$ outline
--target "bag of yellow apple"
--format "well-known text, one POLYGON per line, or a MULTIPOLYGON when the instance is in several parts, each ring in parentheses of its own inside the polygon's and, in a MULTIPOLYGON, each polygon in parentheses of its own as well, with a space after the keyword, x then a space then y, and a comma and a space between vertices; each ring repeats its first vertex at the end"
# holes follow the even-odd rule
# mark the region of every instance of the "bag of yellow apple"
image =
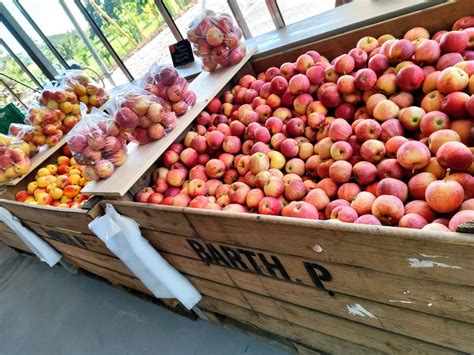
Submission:
POLYGON ((68 91, 75 93, 78 98, 79 102, 84 103, 87 107, 87 112, 90 113, 93 107, 100 108, 106 103, 109 98, 109 95, 104 87, 104 83, 99 84, 97 80, 93 79, 90 75, 86 74, 83 70, 68 70, 64 72, 61 82, 68 91))
POLYGON ((155 95, 161 98, 171 106, 171 110, 175 112, 177 116, 183 115, 196 103, 196 94, 192 91, 190 91, 188 83, 184 77, 180 76, 177 70, 170 66, 153 63, 150 67, 146 74, 136 82, 138 86, 155 95))
POLYGON ((0 184, 4 184, 28 173, 30 169, 30 160, 28 156, 20 147, 23 142, 15 137, 0 134, 0 184))
POLYGON ((85 166, 84 173, 88 180, 93 180, 106 179, 112 175, 116 167, 120 166, 126 161, 127 155, 126 137, 123 131, 119 127, 112 116, 95 108, 88 114, 83 112, 84 118, 66 135, 66 141, 76 162, 85 166))
POLYGON ((112 99, 109 100, 106 106, 106 110, 113 116, 120 129, 128 134, 128 139, 142 145, 161 139, 176 126, 177 121, 177 117, 169 102, 151 93, 132 84, 125 84, 111 90, 112 99))
POLYGON ((16 140, 20 140, 20 143, 15 143, 14 146, 24 151, 30 158, 37 154, 39 150, 39 147, 33 143, 33 139, 35 134, 35 129, 32 125, 13 123, 9 127, 9 131, 8 136, 15 137, 16 140))

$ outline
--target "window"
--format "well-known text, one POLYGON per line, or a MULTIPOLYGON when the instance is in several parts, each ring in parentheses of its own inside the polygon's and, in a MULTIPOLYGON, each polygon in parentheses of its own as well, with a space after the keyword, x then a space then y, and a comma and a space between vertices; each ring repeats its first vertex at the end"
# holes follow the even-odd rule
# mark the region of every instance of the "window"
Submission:
POLYGON ((286 25, 289 25, 302 20, 322 13, 329 10, 333 9, 336 5, 336 1, 332 0, 323 0, 325 1, 317 0, 278 0, 277 3, 286 25))
POLYGON ((80 0, 85 8, 123 62, 132 75, 136 79, 144 75, 152 63, 156 62, 171 64, 171 57, 168 50, 168 46, 176 42, 176 40, 168 27, 153 0, 80 0))
POLYGON ((242 14, 253 37, 275 30, 276 28, 269 11, 267 6, 265 0, 237 0, 238 5, 242 14))

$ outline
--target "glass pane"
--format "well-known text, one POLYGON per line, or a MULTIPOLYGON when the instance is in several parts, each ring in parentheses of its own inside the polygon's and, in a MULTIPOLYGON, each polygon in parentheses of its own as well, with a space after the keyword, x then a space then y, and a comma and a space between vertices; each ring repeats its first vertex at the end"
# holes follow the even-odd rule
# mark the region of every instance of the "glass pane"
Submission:
MULTIPOLYGON (((193 0, 167 0, 163 1, 184 38, 186 38, 186 33, 189 25, 193 19, 202 14, 203 10, 203 0, 191 1, 193 0)), ((235 19, 230 8, 225 0, 207 0, 206 3, 207 9, 211 10, 217 13, 222 12, 229 14, 235 19)))
POLYGON ((239 7, 253 37, 275 30, 276 28, 273 21, 267 6, 266 5, 265 0, 237 0, 239 7))
MULTIPOLYGON (((107 87, 124 83, 128 81, 100 41, 92 32, 87 22, 78 9, 72 0, 64 0, 63 3, 71 13, 74 23, 69 17, 59 0, 50 0, 48 3, 48 11, 47 16, 44 11, 44 1, 40 0, 22 0, 21 4, 60 54, 66 61, 70 65, 77 65, 83 68, 90 68, 105 78, 112 76, 113 80, 104 80, 107 87), (75 27, 76 22, 81 32, 75 27), (83 41, 82 34, 88 42, 83 41)), ((48 58, 52 59, 56 58, 51 54, 48 58)))
POLYGON ((60 71, 64 69, 62 65, 59 61, 53 54, 42 39, 29 23, 22 15, 12 0, 2 0, 2 2, 10 13, 18 23, 21 27, 28 35, 30 39, 32 39, 35 44, 41 51, 50 61, 53 65, 56 70, 60 71))
POLYGON ((284 19, 286 26, 302 20, 319 14, 334 8, 336 5, 336 1, 332 0, 323 0, 325 1, 317 0, 279 0, 277 2, 281 13, 284 19))
POLYGON ((155 4, 153 0, 81 0, 91 16, 99 27, 134 77, 138 78, 144 75, 152 63, 156 61, 166 64, 172 63, 168 47, 176 41, 155 4))

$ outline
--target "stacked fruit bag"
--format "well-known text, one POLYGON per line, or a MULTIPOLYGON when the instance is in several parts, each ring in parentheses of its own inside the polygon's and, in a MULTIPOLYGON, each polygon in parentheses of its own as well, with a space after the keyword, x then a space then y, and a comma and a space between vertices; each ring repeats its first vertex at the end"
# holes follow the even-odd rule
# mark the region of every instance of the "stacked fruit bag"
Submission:
POLYGON ((19 177, 27 173, 30 167, 29 150, 30 149, 28 144, 14 137, 8 136, 1 134, 0 137, 0 185, 19 177))
POLYGON ((213 72, 219 65, 226 67, 237 64, 242 60, 246 53, 245 43, 242 39, 242 31, 228 14, 223 13, 217 14, 211 10, 207 10, 201 15, 193 20, 187 32, 187 38, 193 45, 195 54, 202 58, 202 66, 205 71, 213 72))
POLYGON ((171 106, 168 101, 136 86, 128 84, 121 87, 117 87, 113 92, 113 97, 107 105, 107 110, 113 116, 120 129, 128 135, 128 139, 142 145, 161 139, 177 125, 177 117, 175 112, 171 110, 171 106))
POLYGON ((73 92, 77 97, 79 101, 87 106, 87 113, 91 112, 92 108, 100 108, 106 103, 109 98, 109 95, 104 88, 88 75, 81 70, 70 70, 65 72, 62 82, 67 92, 73 92))
POLYGON ((168 111, 173 111, 178 117, 184 114, 196 103, 196 94, 189 90, 189 86, 185 78, 181 77, 176 69, 172 67, 157 64, 153 64, 143 78, 139 81, 138 85, 163 100, 162 104, 166 109, 168 111))
POLYGON ((88 114, 84 113, 84 117, 69 133, 66 138, 68 147, 70 148, 73 156, 78 163, 85 166, 84 171, 85 177, 89 180, 96 180, 108 178, 112 175, 116 167, 121 166, 126 160, 127 155, 126 138, 123 127, 119 126, 118 121, 112 116, 100 110, 93 108, 91 113, 88 114))
POLYGON ((65 208, 81 208, 87 199, 87 197, 81 193, 82 189, 88 182, 83 173, 84 167, 79 165, 71 155, 69 148, 66 145, 63 150, 63 155, 58 157, 56 163, 49 164, 38 169, 35 180, 28 183, 26 190, 21 190, 17 192, 15 197, 17 201, 35 205, 49 206, 65 208))
POLYGON ((458 225, 474 219, 474 45, 474 16, 458 20, 451 31, 441 31, 433 35, 421 27, 411 29, 399 40, 388 34, 375 38, 367 36, 359 40, 354 49, 330 61, 314 50, 299 56, 296 61, 269 68, 258 76, 244 75, 232 90, 212 100, 196 121, 195 129, 187 133, 183 141, 172 145, 162 156, 162 166, 155 171, 153 185, 137 193, 136 198, 138 202, 315 219, 364 224, 395 226, 428 230, 455 231, 458 225))

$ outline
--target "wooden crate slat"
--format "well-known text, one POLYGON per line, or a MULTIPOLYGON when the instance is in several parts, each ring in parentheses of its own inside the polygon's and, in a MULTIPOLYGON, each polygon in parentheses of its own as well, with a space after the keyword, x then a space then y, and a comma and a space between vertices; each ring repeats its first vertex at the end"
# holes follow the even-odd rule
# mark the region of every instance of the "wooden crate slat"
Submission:
POLYGON ((105 196, 124 196, 131 187, 194 120, 197 116, 207 105, 209 101, 219 93, 222 89, 248 61, 256 51, 255 47, 247 48, 247 54, 239 64, 226 68, 221 67, 212 73, 203 72, 195 79, 190 84, 189 90, 194 91, 197 96, 197 100, 194 106, 184 115, 179 118, 177 126, 166 136, 163 139, 141 146, 131 142, 128 146, 128 152, 126 162, 116 170, 110 178, 93 182, 87 185, 81 192, 85 194, 105 196))

